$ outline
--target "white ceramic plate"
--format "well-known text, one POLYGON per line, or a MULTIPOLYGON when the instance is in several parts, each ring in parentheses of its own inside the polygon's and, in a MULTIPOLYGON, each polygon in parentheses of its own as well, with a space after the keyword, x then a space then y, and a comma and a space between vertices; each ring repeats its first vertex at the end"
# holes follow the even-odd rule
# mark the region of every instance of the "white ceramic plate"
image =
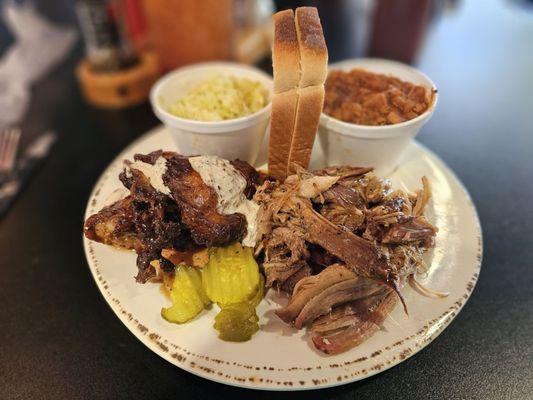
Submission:
MULTIPOLYGON (((429 275, 423 282, 428 288, 451 293, 446 299, 435 299, 422 296, 409 287, 404 288, 404 296, 409 309, 409 318, 404 313, 401 306, 397 306, 386 320, 383 328, 360 346, 340 355, 325 356, 312 349, 303 330, 298 331, 279 321, 273 312, 283 301, 272 290, 258 308, 261 329, 250 341, 243 343, 230 343, 219 340, 212 326, 217 307, 203 313, 193 321, 184 325, 171 324, 160 318, 160 308, 169 304, 157 284, 138 285, 133 278, 136 273, 135 254, 92 242, 84 238, 85 251, 92 274, 104 297, 116 314, 135 336, 154 352, 182 369, 211 380, 232 385, 258 389, 291 390, 329 387, 360 380, 396 365, 428 345, 453 319, 465 304, 476 283, 480 269, 482 250, 481 231, 476 211, 466 190, 443 162, 419 144, 412 143, 401 166, 390 176, 393 186, 411 190, 421 187, 420 178, 425 174, 431 182, 434 196, 427 212, 429 218, 439 229, 436 247, 427 254, 426 261, 432 266, 429 275)), ((121 186, 118 176, 122 168, 122 160, 132 157, 134 153, 145 153, 158 149, 173 150, 175 146, 167 132, 160 127, 143 136, 120 154, 105 171, 95 186, 88 203, 86 217, 98 211, 112 192, 121 186)), ((321 155, 319 149, 315 148, 312 168, 321 166, 321 155)))

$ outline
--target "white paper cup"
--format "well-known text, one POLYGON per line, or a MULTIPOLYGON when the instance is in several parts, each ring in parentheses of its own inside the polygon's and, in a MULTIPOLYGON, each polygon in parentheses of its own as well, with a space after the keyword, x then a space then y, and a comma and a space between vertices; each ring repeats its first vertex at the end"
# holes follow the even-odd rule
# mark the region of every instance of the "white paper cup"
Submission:
POLYGON ((255 68, 235 63, 223 62, 209 62, 184 67, 169 73, 156 82, 150 93, 150 100, 155 114, 163 123, 167 127, 181 154, 186 155, 215 155, 231 160, 239 158, 253 165, 256 160, 270 120, 272 89, 272 78, 267 74, 255 68), (181 118, 171 114, 167 111, 169 106, 185 95, 203 80, 212 74, 228 75, 260 82, 268 92, 268 104, 260 110, 252 114, 239 118, 221 121, 198 121, 181 118))
POLYGON ((431 118, 437 104, 438 96, 434 83, 424 74, 412 67, 398 62, 381 59, 352 59, 329 65, 329 70, 343 70, 347 71, 358 68, 381 74, 390 75, 411 83, 424 86, 428 92, 435 91, 434 97, 429 109, 414 119, 397 124, 381 126, 371 126, 354 124, 341 121, 322 113, 318 130, 320 143, 323 150, 327 165, 346 165, 369 166, 374 167, 377 174, 382 175, 388 175, 398 166, 405 151, 410 143, 419 132, 422 126, 431 118))

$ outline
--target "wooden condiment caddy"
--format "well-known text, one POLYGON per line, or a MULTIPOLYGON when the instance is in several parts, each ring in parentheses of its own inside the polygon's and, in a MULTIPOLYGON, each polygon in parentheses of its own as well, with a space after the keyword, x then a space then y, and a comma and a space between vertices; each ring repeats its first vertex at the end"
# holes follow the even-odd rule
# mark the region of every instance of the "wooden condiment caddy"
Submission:
POLYGON ((93 71, 88 60, 84 59, 78 64, 76 72, 83 95, 88 102, 96 106, 106 108, 122 108, 139 104, 147 100, 152 86, 159 76, 159 68, 157 57, 152 53, 147 52, 140 55, 138 64, 122 70, 110 72, 97 72, 93 71))

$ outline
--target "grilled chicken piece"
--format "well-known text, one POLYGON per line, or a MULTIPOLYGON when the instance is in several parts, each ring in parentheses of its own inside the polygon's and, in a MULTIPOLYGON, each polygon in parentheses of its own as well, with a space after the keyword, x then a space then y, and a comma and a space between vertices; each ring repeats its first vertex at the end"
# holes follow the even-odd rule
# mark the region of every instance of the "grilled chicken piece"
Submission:
POLYGON ((164 184, 170 189, 172 197, 178 205, 183 223, 190 229, 192 238, 197 244, 207 246, 224 246, 243 239, 246 233, 246 218, 241 214, 222 215, 217 210, 218 199, 215 190, 205 184, 199 173, 193 169, 187 157, 177 156, 167 157, 167 170, 163 177, 164 184))
MULTIPOLYGON (((240 214, 222 215, 217 210, 217 203, 218 199, 215 190, 205 184, 200 175, 192 167, 188 158, 173 152, 164 152, 159 150, 145 155, 139 154, 134 156, 134 161, 141 161, 153 165, 161 157, 166 158, 166 171, 163 177, 164 184, 169 188, 171 197, 178 206, 182 222, 190 231, 192 237, 196 244, 206 246, 223 246, 240 240, 246 235, 246 221, 244 216, 240 214)), ((259 174, 255 169, 245 162, 236 160, 230 163, 245 178, 247 185, 244 191, 245 196, 250 199, 253 194, 259 179, 259 174)), ((126 187, 131 187, 131 179, 122 173, 121 178, 126 187)))
POLYGON ((137 282, 144 283, 156 275, 156 270, 152 264, 155 259, 160 267, 165 273, 170 271, 174 268, 170 262, 161 256, 161 249, 166 248, 182 248, 189 240, 189 236, 179 217, 179 210, 175 203, 167 196, 159 192, 152 187, 148 178, 140 171, 132 169, 129 179, 125 174, 121 174, 121 179, 128 181, 130 192, 133 199, 134 213, 134 219, 136 234, 141 244, 135 248, 138 255, 137 260, 138 273, 136 277, 137 282))
MULTIPOLYGON (((172 263, 161 255, 163 248, 188 253, 195 245, 206 246, 223 246, 242 239, 246 233, 246 220, 242 214, 224 215, 217 212, 217 193, 204 183, 200 176, 192 167, 187 158, 172 152, 164 152, 160 150, 147 154, 135 154, 134 160, 154 165, 161 156, 166 159, 166 171, 162 179, 170 191, 171 196, 154 189, 148 176, 134 167, 129 168, 120 174, 120 179, 131 195, 88 218, 85 224, 85 234, 89 239, 116 246, 135 250, 138 255, 137 259, 138 273, 135 279, 142 284, 157 274, 153 261, 164 272, 171 271, 173 267, 172 263)), ((244 193, 249 199, 253 194, 260 175, 256 170, 245 162, 237 160, 231 163, 243 176, 247 183, 244 193)))
POLYGON ((126 178, 124 174, 122 178, 127 181, 130 191, 130 195, 105 208, 88 218, 84 227, 86 237, 92 240, 117 247, 135 250, 138 254, 137 261, 138 273, 135 280, 142 283, 155 276, 156 272, 151 262, 157 259, 162 270, 170 270, 171 264, 160 256, 160 249, 167 247, 180 247, 183 239, 183 228, 179 220, 179 216, 176 204, 166 196, 162 195, 152 188, 147 178, 140 172, 132 170, 132 175, 126 178))
POLYGON ((240 172, 247 182, 247 186, 245 187, 244 194, 247 199, 251 199, 255 193, 256 187, 262 179, 258 171, 249 164, 247 162, 236 159, 236 160, 230 162, 235 169, 240 172))
POLYGON ((136 234, 134 219, 134 210, 131 195, 121 200, 120 200, 109 206, 103 208, 102 210, 88 218, 84 225, 84 232, 87 238, 102 243, 125 249, 134 249, 141 244, 136 234))

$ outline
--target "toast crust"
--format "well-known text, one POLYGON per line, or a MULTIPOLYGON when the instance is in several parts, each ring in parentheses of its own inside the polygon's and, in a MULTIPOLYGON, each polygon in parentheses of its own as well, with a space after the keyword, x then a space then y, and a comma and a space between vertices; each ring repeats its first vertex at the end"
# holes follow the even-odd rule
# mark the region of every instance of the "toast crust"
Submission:
POLYGON ((274 93, 280 93, 297 88, 300 80, 300 62, 299 47, 293 10, 284 10, 273 15, 274 27, 274 38, 272 50, 273 71, 274 85, 274 93))
POLYGON ((295 18, 295 22, 299 48, 301 73, 299 88, 324 84, 327 74, 328 54, 322 28, 317 9, 313 7, 301 7, 296 9, 295 18))
POLYGON ((298 103, 298 89, 294 89, 283 93, 274 94, 272 102, 272 112, 268 156, 269 175, 279 180, 285 179, 293 135, 298 103))

